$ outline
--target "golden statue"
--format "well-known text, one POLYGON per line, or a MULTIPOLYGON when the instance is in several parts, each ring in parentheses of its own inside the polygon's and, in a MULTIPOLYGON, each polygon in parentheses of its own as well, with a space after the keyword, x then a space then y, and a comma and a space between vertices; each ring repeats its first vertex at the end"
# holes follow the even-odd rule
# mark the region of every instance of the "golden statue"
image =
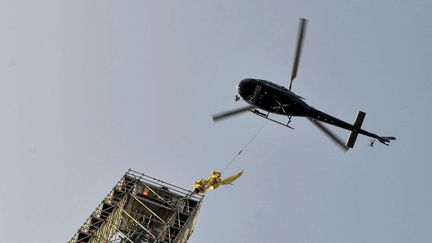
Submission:
POLYGON ((236 174, 226 178, 222 180, 221 175, 221 173, 216 171, 212 171, 211 175, 205 180, 206 179, 200 179, 199 181, 195 181, 194 184, 194 192, 197 193, 205 193, 207 189, 208 190, 213 190, 220 186, 220 185, 224 185, 231 184, 242 175, 243 171, 240 172, 236 174))

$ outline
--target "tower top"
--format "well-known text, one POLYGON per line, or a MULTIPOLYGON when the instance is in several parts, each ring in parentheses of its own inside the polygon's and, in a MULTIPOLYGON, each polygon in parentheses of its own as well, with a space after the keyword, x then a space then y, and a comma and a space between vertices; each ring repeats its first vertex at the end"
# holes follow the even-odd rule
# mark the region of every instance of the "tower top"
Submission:
POLYGON ((73 236, 69 243, 99 242, 110 243, 130 243, 139 242, 170 243, 185 242, 188 240, 194 229, 200 207, 204 196, 174 185, 133 170, 129 169, 103 200, 96 209, 73 236))

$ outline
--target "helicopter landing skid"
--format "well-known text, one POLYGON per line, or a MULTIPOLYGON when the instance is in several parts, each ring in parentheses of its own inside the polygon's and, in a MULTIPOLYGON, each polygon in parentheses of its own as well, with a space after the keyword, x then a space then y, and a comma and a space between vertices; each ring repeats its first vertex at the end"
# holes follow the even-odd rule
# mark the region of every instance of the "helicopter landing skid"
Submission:
POLYGON ((291 115, 287 123, 283 123, 279 121, 273 119, 269 117, 270 112, 265 113, 261 112, 260 111, 256 109, 249 110, 258 116, 268 120, 276 123, 289 128, 291 129, 295 129, 293 127, 289 126, 289 124, 291 121, 291 115))

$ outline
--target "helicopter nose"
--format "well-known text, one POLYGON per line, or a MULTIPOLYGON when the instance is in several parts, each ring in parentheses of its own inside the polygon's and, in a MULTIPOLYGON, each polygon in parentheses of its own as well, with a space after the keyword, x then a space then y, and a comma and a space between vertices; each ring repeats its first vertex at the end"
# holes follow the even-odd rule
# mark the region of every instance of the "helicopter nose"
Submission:
POLYGON ((242 80, 241 80, 237 86, 237 93, 242 97, 244 97, 247 84, 249 83, 250 79, 244 79, 242 80))

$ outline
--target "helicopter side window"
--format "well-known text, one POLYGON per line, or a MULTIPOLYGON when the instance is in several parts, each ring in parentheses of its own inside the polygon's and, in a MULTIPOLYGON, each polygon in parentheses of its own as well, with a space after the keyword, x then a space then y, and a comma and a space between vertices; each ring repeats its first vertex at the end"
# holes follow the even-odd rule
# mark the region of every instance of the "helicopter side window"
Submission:
POLYGON ((254 104, 256 99, 258 96, 262 86, 260 85, 255 85, 254 91, 253 94, 248 96, 247 99, 250 103, 254 104))
POLYGON ((256 97, 259 93, 261 89, 261 85, 256 85, 255 88, 253 96, 256 97))

